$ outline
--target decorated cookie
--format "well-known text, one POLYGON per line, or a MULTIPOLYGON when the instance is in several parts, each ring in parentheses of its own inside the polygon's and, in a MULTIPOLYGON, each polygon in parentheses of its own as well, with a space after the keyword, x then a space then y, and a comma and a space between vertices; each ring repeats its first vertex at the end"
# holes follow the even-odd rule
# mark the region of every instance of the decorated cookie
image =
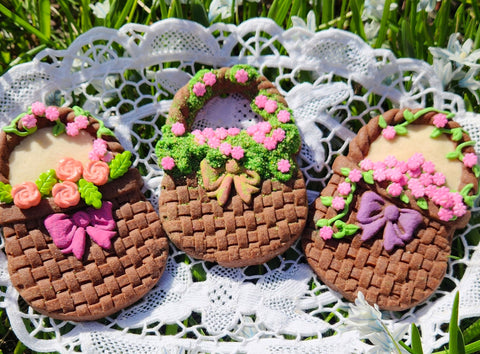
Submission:
POLYGON ((137 169, 131 167, 131 154, 123 149, 111 131, 79 107, 68 108, 48 107, 36 101, 27 111, 12 121, 0 134, 0 226, 2 227, 11 281, 25 301, 36 311, 57 319, 79 321, 96 319, 110 315, 140 299, 156 284, 163 272, 168 254, 168 240, 163 230, 157 213, 141 192, 143 182, 137 169))
POLYGON ((308 228, 303 239, 303 245, 308 262, 323 282, 352 302, 360 290, 368 301, 386 310, 405 310, 426 300, 440 284, 446 272, 454 231, 465 226, 470 218, 468 207, 472 206, 477 194, 479 170, 473 144, 467 134, 456 122, 452 121, 453 114, 429 108, 420 110, 390 110, 370 121, 351 142, 348 155, 337 157, 333 165, 334 174, 319 198, 315 201, 312 228, 308 228))
POLYGON ((201 70, 175 95, 167 121, 162 130, 162 138, 155 147, 159 163, 166 173, 163 179, 159 203, 159 212, 163 227, 173 243, 192 257, 218 263, 224 266, 235 267, 263 263, 287 250, 303 231, 308 213, 305 183, 296 163, 296 154, 300 147, 300 137, 291 111, 274 85, 249 65, 237 65, 231 68, 224 68, 217 70, 201 70), (251 109, 264 119, 242 130, 237 127, 210 127, 191 131, 197 113, 212 98, 230 94, 240 94, 251 102, 251 109))

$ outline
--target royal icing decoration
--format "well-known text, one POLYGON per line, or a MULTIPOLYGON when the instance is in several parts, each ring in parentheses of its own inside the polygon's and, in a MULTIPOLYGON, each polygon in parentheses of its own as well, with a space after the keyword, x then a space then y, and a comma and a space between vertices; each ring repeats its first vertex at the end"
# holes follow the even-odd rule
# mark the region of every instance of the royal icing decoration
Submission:
MULTIPOLYGON (((284 182, 291 179, 296 168, 293 156, 297 153, 300 146, 300 137, 289 109, 266 91, 260 90, 251 103, 252 110, 262 116, 264 120, 243 130, 234 127, 206 128, 189 132, 183 120, 164 125, 162 129, 162 139, 157 143, 156 151, 160 164, 165 171, 175 176, 183 176, 196 172, 201 175, 199 179, 208 192, 209 196, 216 197, 222 206, 227 200, 232 185, 244 201, 250 201, 252 193, 257 193, 262 179, 274 178, 284 182)), ((215 95, 214 91, 219 83, 216 70, 201 70, 189 84, 190 96, 186 99, 191 112, 196 112, 209 99, 215 95)), ((242 65, 233 66, 224 78, 240 85, 255 84, 259 75, 253 68, 242 65)))

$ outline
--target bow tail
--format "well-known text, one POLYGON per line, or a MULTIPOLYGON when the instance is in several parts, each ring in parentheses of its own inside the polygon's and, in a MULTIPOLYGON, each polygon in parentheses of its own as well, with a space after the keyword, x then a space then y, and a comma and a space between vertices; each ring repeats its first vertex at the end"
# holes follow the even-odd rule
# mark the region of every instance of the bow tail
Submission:
POLYGON ((392 249, 396 246, 404 247, 405 243, 401 236, 403 234, 397 224, 393 223, 390 221, 388 221, 385 226, 383 238, 384 240, 384 246, 385 250, 389 251, 394 250, 392 249))
POLYGON ((385 218, 381 218, 365 224, 361 223, 361 227, 363 231, 361 237, 361 241, 365 241, 371 238, 377 234, 381 230, 384 225, 386 221, 386 219, 385 218))
POLYGON ((76 258, 80 260, 82 259, 85 249, 86 238, 85 235, 85 231, 82 227, 78 227, 75 231, 72 240, 71 244, 67 247, 60 250, 64 254, 73 253, 76 258))
POLYGON ((111 240, 116 234, 116 231, 106 230, 97 227, 91 226, 87 226, 86 230, 88 234, 94 242, 104 249, 110 249, 112 245, 111 240))
POLYGON ((61 249, 68 247, 71 243, 75 233, 77 227, 70 219, 68 215, 62 213, 49 215, 45 218, 44 223, 45 227, 52 238, 53 241, 56 246, 61 249))
POLYGON ((234 175, 234 185, 237 193, 244 202, 248 204, 250 203, 252 198, 252 194, 253 194, 257 193, 260 189, 257 187, 251 184, 250 183, 249 179, 244 175, 239 175, 241 176, 236 175, 235 177, 234 175))

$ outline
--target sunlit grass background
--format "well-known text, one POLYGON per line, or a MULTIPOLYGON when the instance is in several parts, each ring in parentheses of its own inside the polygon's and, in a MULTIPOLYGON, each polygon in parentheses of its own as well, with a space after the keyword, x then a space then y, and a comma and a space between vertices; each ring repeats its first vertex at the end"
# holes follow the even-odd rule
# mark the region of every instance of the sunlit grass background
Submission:
MULTIPOLYGON (((389 48, 397 58, 406 57, 421 59, 431 64, 442 81, 444 89, 456 93, 464 98, 467 110, 479 112, 480 28, 480 7, 477 0, 452 1, 422 0, 393 1, 389 0, 358 0, 340 1, 318 0, 113 0, 98 2, 91 0, 35 0, 0 0, 0 76, 11 67, 30 60, 44 48, 65 49, 81 34, 96 26, 103 26, 117 29, 130 22, 148 25, 160 20, 173 17, 192 20, 206 26, 216 22, 237 24, 254 17, 269 17, 285 30, 296 25, 313 32, 333 27, 346 30, 358 35, 374 48, 389 48)), ((31 353, 24 345, 15 338, 4 311, 0 308, 0 349, 5 353, 31 353)), ((461 322, 460 329, 466 333, 466 344, 471 343, 480 338, 480 323, 470 320, 461 322)))

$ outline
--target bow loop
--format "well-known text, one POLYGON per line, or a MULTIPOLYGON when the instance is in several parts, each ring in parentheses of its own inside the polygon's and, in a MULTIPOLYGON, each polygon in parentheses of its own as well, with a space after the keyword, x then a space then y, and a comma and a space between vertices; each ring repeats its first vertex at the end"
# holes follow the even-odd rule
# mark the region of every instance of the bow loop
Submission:
POLYGON ((363 230, 361 240, 365 241, 371 238, 383 229, 384 248, 388 251, 392 251, 394 247, 398 246, 402 247, 413 238, 413 234, 418 227, 422 222, 423 218, 419 212, 415 210, 403 208, 399 208, 392 204, 386 205, 386 202, 375 192, 370 191, 365 193, 362 197, 357 215, 357 219, 363 230))
POLYGON ((45 219, 44 224, 54 243, 64 254, 73 253, 77 259, 82 259, 85 250, 86 238, 86 233, 102 248, 107 249, 111 248, 111 239, 116 235, 115 226, 115 222, 112 216, 112 202, 103 202, 100 209, 88 208, 84 211, 79 211, 70 216, 63 213, 54 214, 50 215, 45 219))

